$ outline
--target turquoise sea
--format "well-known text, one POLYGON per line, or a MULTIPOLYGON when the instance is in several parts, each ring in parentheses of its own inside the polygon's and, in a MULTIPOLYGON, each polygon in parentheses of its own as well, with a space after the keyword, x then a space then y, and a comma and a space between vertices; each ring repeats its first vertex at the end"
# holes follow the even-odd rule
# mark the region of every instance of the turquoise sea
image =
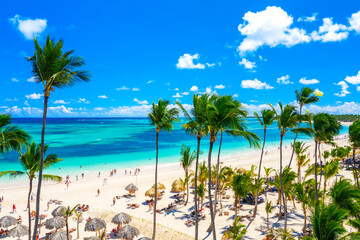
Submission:
MULTIPOLYGON (((58 172, 60 167, 63 174, 79 173, 79 171, 99 171, 99 169, 111 169, 113 168, 122 169, 153 165, 155 160, 155 133, 154 128, 150 126, 147 118, 48 118, 47 123, 45 142, 50 145, 48 153, 57 153, 63 161, 46 172, 58 172)), ((180 149, 183 144, 189 145, 196 149, 196 138, 186 134, 182 128, 180 123, 175 124, 174 130, 170 133, 166 132, 161 132, 159 138, 159 164, 178 162, 180 149)), ((19 126, 28 132, 36 143, 40 143, 42 118, 15 118, 12 123, 19 126)), ((251 151, 246 141, 242 138, 237 138, 225 136, 223 142, 223 147, 222 154, 225 155, 235 151, 251 151)), ((0 170, 15 170, 20 169, 18 162, 18 154, 14 152, 0 156, 0 170)), ((267 147, 277 147, 279 142, 279 133, 276 123, 267 130, 267 147)), ((255 118, 248 118, 247 123, 250 130, 263 137, 263 128, 255 118)), ((206 158, 209 143, 207 138, 203 138, 201 148, 204 153, 201 158, 206 158)), ((285 141, 289 144, 293 140, 293 136, 290 132, 286 137, 285 141)), ((344 125, 341 134, 347 134, 349 128, 344 125)), ((217 154, 218 144, 218 140, 215 145, 213 154, 217 154)), ((310 140, 308 137, 299 135, 299 139, 310 140)))

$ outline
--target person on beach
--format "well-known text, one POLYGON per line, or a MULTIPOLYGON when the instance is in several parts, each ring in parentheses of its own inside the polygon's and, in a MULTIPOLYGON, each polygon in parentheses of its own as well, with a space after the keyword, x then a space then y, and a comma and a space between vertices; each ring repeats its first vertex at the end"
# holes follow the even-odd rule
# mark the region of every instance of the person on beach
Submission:
POLYGON ((125 170, 125 175, 127 175, 127 170, 125 170))
POLYGON ((103 183, 103 185, 106 185, 107 183, 107 178, 104 178, 103 183))
POLYGON ((0 202, 0 213, 2 210, 2 206, 0 202))
POLYGON ((116 198, 114 196, 113 200, 113 204, 114 206, 116 202, 116 198))
POLYGON ((84 178, 84 173, 82 173, 82 178, 84 178))
POLYGON ((13 207, 13 213, 16 213, 16 207, 14 203, 12 209, 13 207))
POLYGON ((98 174, 98 177, 100 177, 101 173, 100 171, 98 174))
POLYGON ((100 194, 100 189, 98 189, 97 191, 98 197, 100 194))

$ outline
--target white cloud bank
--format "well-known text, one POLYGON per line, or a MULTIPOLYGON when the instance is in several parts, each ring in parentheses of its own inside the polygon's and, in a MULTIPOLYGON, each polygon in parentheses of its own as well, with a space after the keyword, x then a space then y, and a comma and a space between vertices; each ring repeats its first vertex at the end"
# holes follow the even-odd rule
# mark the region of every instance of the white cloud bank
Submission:
POLYGON ((139 100, 136 98, 135 97, 133 101, 139 104, 144 105, 148 104, 148 101, 144 100, 139 100))
POLYGON ((315 79, 306 79, 306 77, 304 77, 300 79, 299 82, 300 83, 306 85, 316 84, 320 82, 319 80, 315 79))
POLYGON ((294 83, 290 81, 289 78, 290 78, 289 75, 287 75, 277 78, 277 83, 280 84, 286 84, 284 85, 288 84, 292 84, 294 83))
POLYGON ((252 69, 256 67, 256 63, 254 62, 252 62, 244 58, 242 58, 242 59, 239 63, 239 65, 241 65, 245 67, 247 69, 252 69))
POLYGON ((301 22, 312 22, 316 21, 316 19, 317 13, 314 13, 310 16, 305 16, 298 18, 298 20, 296 21, 301 22))
POLYGON ((40 97, 44 95, 43 94, 37 93, 33 93, 33 94, 26 95, 24 96, 28 99, 35 100, 42 98, 40 97))
POLYGON ((241 87, 244 88, 261 89, 271 89, 275 88, 271 86, 265 82, 262 82, 255 78, 254 80, 243 80, 241 83, 241 87))
POLYGON ((341 86, 341 91, 340 93, 336 93, 333 95, 340 97, 344 97, 349 94, 351 93, 347 90, 349 86, 348 85, 345 81, 340 81, 340 82, 335 85, 341 86))
POLYGON ((25 19, 20 16, 20 15, 16 15, 8 20, 16 26, 17 26, 18 30, 24 35, 26 39, 30 40, 34 38, 34 37, 38 37, 46 28, 47 24, 47 20, 45 19, 37 19, 39 18, 33 19, 25 19))
POLYGON ((198 54, 191 55, 189 54, 185 54, 182 56, 180 56, 179 60, 178 58, 178 62, 176 65, 177 68, 180 69, 204 69, 205 67, 205 65, 200 63, 194 63, 194 60, 198 60, 200 57, 200 55, 198 54))

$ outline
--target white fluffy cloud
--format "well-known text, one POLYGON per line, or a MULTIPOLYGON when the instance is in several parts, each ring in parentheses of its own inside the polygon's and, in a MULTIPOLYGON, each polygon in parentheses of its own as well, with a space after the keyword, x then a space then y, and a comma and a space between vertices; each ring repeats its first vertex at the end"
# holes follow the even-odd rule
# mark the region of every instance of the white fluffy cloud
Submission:
POLYGON ((349 34, 347 26, 346 26, 342 24, 334 24, 332 20, 332 18, 324 18, 323 21, 323 25, 319 27, 319 31, 313 31, 311 34, 312 39, 315 41, 330 42, 343 40, 347 38, 349 34))
POLYGON ((199 54, 189 55, 191 54, 185 54, 182 56, 180 56, 179 60, 178 58, 178 62, 176 65, 177 68, 180 69, 204 69, 205 67, 205 65, 200 63, 194 63, 194 60, 198 60, 200 58, 199 54))
POLYGON ((305 16, 298 18, 298 20, 296 21, 301 22, 312 22, 316 21, 316 19, 317 13, 315 13, 311 16, 305 16))
POLYGON ((198 91, 198 87, 197 86, 193 86, 190 88, 191 89, 189 90, 194 92, 198 91))
POLYGON ((105 95, 99 95, 98 98, 105 99, 109 98, 105 95))
POLYGON ((52 107, 47 108, 51 111, 53 111, 63 113, 68 113, 66 114, 72 113, 72 111, 73 109, 69 107, 70 108, 66 108, 63 104, 62 106, 52 107))
POLYGON ((241 53, 256 51, 260 47, 266 45, 271 47, 275 47, 281 45, 288 47, 301 43, 310 42, 311 38, 307 35, 305 30, 297 28, 292 28, 293 18, 280 7, 268 6, 265 10, 257 12, 248 12, 243 16, 244 23, 239 25, 238 29, 245 38, 241 43, 237 50, 241 53))
POLYGON ((241 65, 245 67, 247 69, 252 69, 256 67, 256 63, 254 62, 252 62, 244 58, 242 58, 242 59, 239 63, 239 65, 241 65))
POLYGON ((210 65, 210 63, 206 63, 207 68, 208 67, 212 67, 215 66, 215 63, 211 63, 210 65))
POLYGON ((71 102, 67 102, 63 100, 56 100, 55 99, 54 104, 68 104, 71 102))
POLYGON ((139 100, 136 98, 135 97, 133 101, 139 104, 144 105, 148 104, 148 101, 144 100, 139 100))
POLYGON ((78 103, 83 103, 88 104, 91 103, 87 100, 85 99, 87 98, 79 98, 78 103))
POLYGON ((348 20, 350 25, 349 28, 351 30, 352 30, 356 31, 359 35, 360 31, 360 10, 359 12, 352 14, 350 18, 348 20))
POLYGON ((345 81, 349 83, 354 85, 359 84, 360 84, 360 70, 356 76, 346 76, 345 81))
POLYGON ((277 79, 277 83, 280 84, 292 84, 294 83, 289 80, 289 75, 284 75, 286 76, 282 76, 278 78, 277 79))
POLYGON ((153 80, 150 80, 146 83, 148 84, 153 83, 153 80))
POLYGON ((27 78, 27 82, 35 82, 35 77, 32 77, 28 79, 27 78))
POLYGON ((271 89, 275 88, 271 86, 265 82, 262 82, 255 78, 254 80, 243 80, 241 83, 241 87, 244 88, 261 89, 271 89))
POLYGON ((11 81, 14 82, 19 82, 19 80, 15 78, 12 78, 11 81))
POLYGON ((135 87, 131 89, 133 90, 131 91, 140 91, 140 89, 135 87))
POLYGON ((177 92, 176 94, 171 97, 175 98, 179 98, 184 97, 177 92))
POLYGON ((129 90, 131 89, 125 86, 115 89, 118 91, 123 90, 129 90))
POLYGON ((338 93, 333 94, 339 97, 344 97, 348 94, 349 94, 351 93, 347 90, 348 88, 348 84, 344 81, 341 81, 335 85, 341 86, 341 91, 342 92, 338 93))
POLYGON ((189 95, 189 92, 183 92, 182 95, 186 95, 185 96, 189 95))
POLYGON ((217 86, 216 84, 215 89, 223 89, 226 87, 222 84, 218 85, 217 86))
POLYGON ((306 77, 304 77, 300 79, 299 82, 300 83, 305 85, 316 84, 320 82, 319 80, 315 79, 306 79, 306 77))
POLYGON ((17 26, 17 27, 20 31, 25 37, 25 38, 30 40, 34 38, 34 37, 38 37, 45 29, 47 25, 47 20, 45 19, 23 19, 20 15, 16 15, 12 18, 10 18, 10 22, 17 26))
POLYGON ((40 97, 44 95, 43 94, 37 93, 33 93, 33 94, 26 95, 24 96, 28 99, 35 100, 42 98, 40 97))

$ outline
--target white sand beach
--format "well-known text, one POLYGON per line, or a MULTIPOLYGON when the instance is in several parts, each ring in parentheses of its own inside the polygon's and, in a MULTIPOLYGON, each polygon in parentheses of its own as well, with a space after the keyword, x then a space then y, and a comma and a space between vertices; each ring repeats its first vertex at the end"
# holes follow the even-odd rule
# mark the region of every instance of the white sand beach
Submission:
MULTIPOLYGON (((107 233, 117 225, 111 223, 111 217, 117 213, 124 212, 134 217, 132 224, 140 230, 141 236, 151 237, 153 212, 149 210, 144 193, 154 184, 154 167, 141 168, 141 173, 136 176, 125 175, 120 165, 117 174, 111 177, 107 173, 97 178, 97 173, 89 174, 82 179, 79 171, 79 180, 75 182, 75 176, 70 176, 71 183, 68 190, 64 183, 56 184, 45 184, 42 189, 41 200, 41 213, 46 214, 47 218, 51 218, 51 211, 57 207, 54 203, 50 204, 49 210, 47 210, 47 202, 51 199, 61 200, 63 206, 74 206, 78 204, 90 205, 89 211, 84 214, 84 219, 91 217, 101 217, 107 221, 107 233), (137 184, 139 189, 135 197, 118 199, 113 206, 113 198, 128 193, 124 188, 130 183, 137 184), (126 208, 129 203, 139 204, 139 208, 133 209, 126 208), (96 196, 99 188, 101 196, 96 196), (104 184, 105 177, 108 183, 104 184)), ((193 194, 191 194, 187 206, 179 205, 172 212, 157 214, 158 227, 157 239, 192 239, 194 235, 194 226, 189 227, 185 226, 186 214, 190 214, 190 210, 193 206, 193 194)), ((22 187, 12 187, 8 184, 0 183, 0 195, 4 196, 0 216, 11 215, 17 218, 21 216, 23 223, 27 225, 26 199, 28 190, 26 181, 22 187), (17 212, 12 214, 12 204, 16 204, 17 212)), ((174 200, 173 195, 170 191, 172 182, 180 177, 184 177, 184 172, 178 163, 161 165, 161 148, 160 150, 160 161, 158 181, 166 185, 166 192, 158 203, 158 209, 166 207, 174 200)), ((260 150, 236 153, 220 158, 224 165, 248 169, 259 162, 260 150)), ((264 234, 256 229, 266 225, 265 203, 260 203, 258 209, 258 216, 253 220, 246 219, 241 223, 249 227, 245 239, 264 239, 264 234)), ((216 216, 216 232, 219 240, 224 229, 232 223, 234 216, 234 211, 229 210, 235 200, 233 194, 230 190, 226 193, 231 196, 229 200, 223 200, 223 210, 230 212, 229 216, 216 216)), ((294 209, 289 203, 289 228, 300 234, 303 226, 303 216, 301 208, 294 209)), ((279 169, 279 150, 275 147, 267 148, 268 154, 264 156, 263 166, 279 169)), ((209 209, 205 207, 206 219, 199 222, 199 231, 201 239, 206 238, 208 234, 206 231, 210 224, 209 209)), ((245 204, 239 211, 239 216, 250 215, 254 206, 245 204)), ((273 227, 283 224, 283 220, 277 221, 277 209, 270 215, 270 222, 273 227)), ((80 225, 80 238, 96 235, 91 232, 84 232, 85 220, 80 225)), ((284 165, 289 162, 291 151, 290 146, 285 146, 284 151, 284 165)), ((340 146, 348 145, 347 138, 339 137, 335 142, 340 146)), ((277 193, 269 193, 268 198, 276 205, 277 193)), ((341 174, 352 180, 351 171, 342 171, 341 174)), ((70 228, 76 228, 76 222, 71 218, 70 228)), ((47 230, 43 226, 40 237, 44 237, 47 230)), ((314 149, 312 145, 309 150, 312 159, 314 149)), ((324 145, 321 150, 330 149, 329 146, 324 145)), ((76 239, 76 231, 71 235, 76 239)), ((215 155, 211 162, 216 163, 215 155)), ((295 160, 291 167, 296 168, 295 160)), ((36 202, 32 201, 33 210, 36 202)), ((28 238, 24 235, 23 239, 28 238)))

